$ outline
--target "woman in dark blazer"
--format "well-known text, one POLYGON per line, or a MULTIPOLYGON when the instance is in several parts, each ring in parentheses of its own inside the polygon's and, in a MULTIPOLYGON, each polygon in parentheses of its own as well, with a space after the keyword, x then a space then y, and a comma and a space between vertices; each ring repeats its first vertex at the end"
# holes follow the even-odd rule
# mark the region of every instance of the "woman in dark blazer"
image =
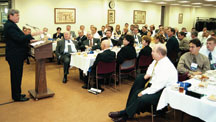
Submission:
POLYGON ((152 49, 149 45, 151 41, 151 37, 147 36, 143 36, 142 39, 142 45, 143 47, 140 51, 138 56, 137 61, 139 60, 140 56, 144 55, 145 56, 151 56, 152 49))
POLYGON ((134 47, 134 37, 131 35, 125 35, 124 38, 123 42, 124 48, 123 46, 119 52, 118 51, 117 58, 117 67, 120 63, 121 64, 126 60, 127 60, 131 59, 136 58, 136 51, 134 47))
POLYGON ((61 33, 61 28, 59 27, 57 27, 56 31, 57 29, 57 33, 53 34, 53 40, 57 40, 59 37, 59 39, 63 39, 63 33, 61 33))

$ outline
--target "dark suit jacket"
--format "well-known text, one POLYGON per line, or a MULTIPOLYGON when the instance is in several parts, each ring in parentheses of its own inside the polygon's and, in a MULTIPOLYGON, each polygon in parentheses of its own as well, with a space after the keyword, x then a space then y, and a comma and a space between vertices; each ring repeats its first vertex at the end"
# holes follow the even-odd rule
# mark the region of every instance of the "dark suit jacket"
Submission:
MULTIPOLYGON (((113 46, 117 46, 118 42, 117 40, 111 39, 113 46)), ((105 40, 109 38, 105 37, 101 39, 101 43, 104 39, 105 40)))
POLYGON ((169 38, 166 44, 167 50, 167 56, 171 61, 174 65, 176 62, 177 62, 179 49, 179 45, 178 41, 175 36, 173 36, 169 38))
POLYGON ((13 21, 9 20, 4 24, 4 33, 3 31, 6 41, 6 60, 11 57, 22 58, 26 58, 28 54, 29 50, 29 44, 31 39, 33 39, 33 37, 29 34, 30 35, 25 35, 19 27, 13 21))
POLYGON ((118 64, 122 64, 124 61, 124 60, 136 58, 136 51, 134 47, 132 46, 127 45, 127 46, 122 47, 120 51, 118 52, 117 57, 117 62, 118 64))
POLYGON ((99 32, 98 30, 98 33, 102 38, 104 34, 105 36, 105 32, 103 33, 101 29, 99 32))
POLYGON ((150 48, 149 45, 145 46, 139 53, 138 59, 139 59, 141 55, 147 56, 151 56, 152 50, 151 46, 150 48))
POLYGON ((108 62, 113 62, 111 61, 115 60, 116 55, 117 54, 109 49, 108 49, 103 52, 98 54, 95 61, 94 62, 93 66, 92 67, 92 73, 95 74, 96 72, 96 67, 99 62, 99 61, 108 62))
POLYGON ((57 38, 62 39, 63 37, 63 33, 60 33, 57 37, 57 33, 56 33, 54 34, 53 35, 53 39, 56 40, 57 38))
POLYGON ((81 46, 86 39, 87 41, 87 38, 84 34, 81 38, 80 36, 76 38, 77 41, 79 46, 81 46))
MULTIPOLYGON (((57 42, 56 52, 55 52, 58 59, 60 55, 61 57, 64 53, 65 45, 65 40, 61 40, 57 42)), ((74 43, 76 50, 78 50, 78 46, 77 42, 72 40, 73 44, 74 43)))
MULTIPOLYGON (((100 44, 101 46, 100 39, 93 38, 93 43, 92 50, 100 49, 100 44)), ((89 46, 89 40, 88 39, 84 41, 83 42, 83 43, 80 47, 81 51, 82 50, 84 49, 85 51, 85 47, 86 45, 89 46)))

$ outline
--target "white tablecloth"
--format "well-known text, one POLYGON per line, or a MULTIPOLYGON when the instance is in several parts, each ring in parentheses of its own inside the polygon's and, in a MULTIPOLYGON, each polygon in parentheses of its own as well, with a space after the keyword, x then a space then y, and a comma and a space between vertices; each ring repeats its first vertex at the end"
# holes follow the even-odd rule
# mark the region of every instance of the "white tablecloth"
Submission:
POLYGON ((55 51, 56 50, 57 42, 53 42, 52 45, 52 51, 55 51))
MULTIPOLYGON (((216 94, 216 87, 212 85, 208 85, 208 88, 200 88, 206 96, 205 96, 200 99, 189 96, 184 93, 180 93, 179 91, 175 91, 172 87, 168 87, 164 89, 161 95, 157 108, 157 110, 159 110, 163 108, 169 104, 172 108, 183 111, 184 112, 188 114, 199 118, 205 121, 210 122, 216 122, 216 102, 208 100, 207 97, 208 97, 213 94, 216 94)), ((200 81, 193 79, 191 79, 187 81, 193 84, 191 85, 196 87, 200 81)))
POLYGON ((71 67, 74 66, 84 71, 83 72, 86 76, 88 71, 88 70, 90 66, 92 66, 96 58, 96 54, 88 54, 88 56, 73 54, 75 55, 71 55, 71 59, 70 64, 71 67))

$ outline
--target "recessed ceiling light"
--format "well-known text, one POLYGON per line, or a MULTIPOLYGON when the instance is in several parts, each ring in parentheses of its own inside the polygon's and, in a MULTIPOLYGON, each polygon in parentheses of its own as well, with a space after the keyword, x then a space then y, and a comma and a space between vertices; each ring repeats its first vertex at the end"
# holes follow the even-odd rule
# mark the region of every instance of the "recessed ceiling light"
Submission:
POLYGON ((153 2, 148 0, 144 0, 140 2, 147 2, 145 3, 149 2, 153 2))
POLYGON ((199 5, 203 3, 201 3, 191 3, 194 5, 199 5))
POLYGON ((169 4, 175 6, 179 5, 181 4, 169 4))
POLYGON ((165 2, 156 2, 156 4, 168 4, 165 2))
POLYGON ((194 6, 192 7, 197 7, 197 8, 202 6, 194 6))
POLYGON ((177 1, 180 3, 189 3, 191 1, 177 1))
POLYGON ((211 2, 215 2, 216 0, 206 0, 204 1, 211 2))
POLYGON ((162 0, 168 2, 175 1, 177 0, 162 0))
POLYGON ((185 7, 190 7, 192 5, 181 5, 185 7))
POLYGON ((203 6, 213 6, 213 4, 203 4, 203 6))

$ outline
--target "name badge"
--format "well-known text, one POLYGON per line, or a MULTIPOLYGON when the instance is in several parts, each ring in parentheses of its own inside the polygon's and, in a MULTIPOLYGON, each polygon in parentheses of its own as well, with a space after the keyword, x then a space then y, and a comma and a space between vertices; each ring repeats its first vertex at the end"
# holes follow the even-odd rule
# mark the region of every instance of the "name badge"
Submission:
POLYGON ((97 45, 97 43, 93 44, 96 45, 97 45))
POLYGON ((199 64, 193 63, 191 65, 191 70, 193 71, 197 70, 198 65, 199 64))

